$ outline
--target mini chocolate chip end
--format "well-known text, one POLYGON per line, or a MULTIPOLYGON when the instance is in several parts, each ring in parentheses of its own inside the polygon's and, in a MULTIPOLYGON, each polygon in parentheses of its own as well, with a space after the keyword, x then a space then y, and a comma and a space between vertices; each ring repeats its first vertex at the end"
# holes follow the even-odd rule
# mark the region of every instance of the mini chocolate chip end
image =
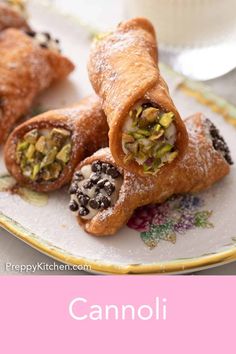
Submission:
POLYGON ((111 176, 113 179, 114 177, 114 179, 119 177, 120 175, 119 171, 113 166, 110 165, 107 169, 107 174, 111 176))
POLYGON ((101 179, 97 182, 97 186, 100 188, 103 188, 105 184, 108 180, 106 179, 101 179))
POLYGON ((108 195, 109 196, 113 195, 112 194, 115 190, 115 185, 108 181, 104 184, 104 189, 108 195))
POLYGON ((93 209, 99 209, 100 208, 100 204, 98 200, 94 199, 91 199, 89 203, 89 206, 93 209))
POLYGON ((77 171, 74 175, 74 180, 78 181, 82 181, 84 178, 83 174, 79 171, 77 171))
POLYGON ((91 168, 93 172, 100 172, 102 167, 102 166, 101 162, 97 161, 95 162, 93 162, 91 168))
POLYGON ((93 174, 90 178, 90 179, 94 184, 98 184, 97 183, 100 179, 101 178, 100 175, 99 175, 95 173, 96 174, 93 174))
POLYGON ((214 124, 209 120, 207 120, 207 121, 209 125, 209 130, 212 140, 213 147, 218 151, 221 152, 221 153, 229 165, 231 165, 233 164, 233 160, 232 160, 229 148, 223 137, 220 134, 220 132, 214 124))
POLYGON ((79 215, 82 216, 87 216, 89 214, 89 210, 85 207, 81 206, 79 209, 79 215))
POLYGON ((69 190, 69 194, 75 194, 77 192, 78 188, 77 183, 72 183, 72 184, 69 190))
POLYGON ((105 196, 101 196, 99 199, 100 203, 100 206, 105 209, 107 208, 111 205, 111 201, 110 198, 109 198, 105 196))
POLYGON ((69 205, 69 209, 74 212, 78 210, 79 208, 78 203, 74 200, 72 200, 69 205))
POLYGON ((78 198, 78 200, 81 206, 86 206, 88 203, 90 199, 87 195, 81 194, 80 194, 78 198))
POLYGON ((89 180, 84 184, 83 188, 84 186, 84 189, 91 189, 93 186, 93 182, 90 180, 89 180))

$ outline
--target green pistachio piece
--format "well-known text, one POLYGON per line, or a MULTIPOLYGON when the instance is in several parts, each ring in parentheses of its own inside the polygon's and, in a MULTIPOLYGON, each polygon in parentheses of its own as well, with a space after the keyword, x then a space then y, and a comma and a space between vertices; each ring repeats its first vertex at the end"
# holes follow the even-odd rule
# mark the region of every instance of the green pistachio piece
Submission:
POLYGON ((159 122, 164 128, 168 128, 169 126, 172 122, 174 118, 174 113, 172 112, 167 112, 169 113, 164 113, 160 119, 159 122))
POLYGON ((52 145, 59 147, 63 146, 62 145, 65 141, 70 135, 70 132, 67 130, 60 128, 53 128, 50 134, 50 139, 52 143, 52 145))
POLYGON ((51 179, 51 175, 48 169, 46 168, 44 168, 41 174, 41 176, 43 180, 47 181, 51 179))
POLYGON ((158 109, 153 107, 149 107, 149 108, 144 109, 142 113, 142 118, 144 118, 150 123, 152 123, 156 121, 159 113, 159 110, 158 109))
POLYGON ((135 132, 131 134, 133 135, 133 137, 138 140, 138 139, 142 139, 143 137, 143 135, 135 132))
POLYGON ((178 153, 176 150, 175 152, 173 152, 169 154, 168 155, 168 162, 170 163, 171 162, 177 157, 178 153))
POLYGON ((135 132, 137 133, 147 137, 151 134, 150 133, 148 130, 143 129, 139 129, 135 132))
POLYGON ((32 173, 32 180, 35 180, 40 170, 40 164, 39 163, 35 165, 34 165, 32 173))
POLYGON ((159 158, 163 157, 166 153, 170 151, 173 147, 171 144, 167 144, 163 146, 159 149, 158 150, 156 153, 156 157, 159 158))
POLYGON ((24 140, 31 144, 35 144, 37 140, 39 133, 37 129, 34 129, 30 131, 24 135, 24 140))
POLYGON ((71 144, 69 143, 70 144, 66 144, 59 152, 56 157, 58 161, 59 160, 63 162, 66 163, 68 162, 70 158, 71 148, 71 144))
POLYGON ((162 129, 158 132, 153 134, 150 138, 151 141, 155 141, 159 139, 159 138, 163 136, 164 132, 164 130, 162 129))
POLYGON ((134 156, 133 155, 132 153, 128 153, 128 155, 127 153, 124 159, 124 162, 127 163, 132 160, 134 156))
POLYGON ((23 141, 18 142, 17 147, 17 151, 22 151, 27 149, 29 145, 29 143, 23 140, 23 141))
POLYGON ((35 145, 35 149, 39 152, 43 154, 46 154, 46 140, 45 136, 41 136, 37 141, 35 145))
POLYGON ((51 178, 55 179, 59 177, 60 174, 62 169, 62 165, 60 163, 56 162, 54 162, 50 167, 49 165, 49 170, 51 177, 51 178))
POLYGON ((54 147, 46 154, 41 163, 41 166, 40 167, 42 168, 47 166, 54 162, 57 155, 58 151, 56 147, 54 147))
POLYGON ((24 176, 30 178, 31 177, 31 173, 32 171, 30 166, 27 166, 22 169, 23 173, 24 176))
POLYGON ((133 143, 126 143, 125 146, 128 151, 134 154, 136 154, 138 151, 139 146, 137 142, 133 143))
POLYGON ((136 118, 138 118, 142 112, 142 108, 140 105, 136 110, 136 118))
POLYGON ((160 124, 156 124, 153 129, 154 132, 159 132, 161 128, 161 125, 160 124))
POLYGON ((32 159, 33 156, 35 151, 35 145, 31 144, 30 144, 25 155, 28 160, 32 159))
POLYGON ((125 131, 122 135, 122 140, 126 143, 134 142, 135 140, 133 136, 128 133, 125 133, 125 131))

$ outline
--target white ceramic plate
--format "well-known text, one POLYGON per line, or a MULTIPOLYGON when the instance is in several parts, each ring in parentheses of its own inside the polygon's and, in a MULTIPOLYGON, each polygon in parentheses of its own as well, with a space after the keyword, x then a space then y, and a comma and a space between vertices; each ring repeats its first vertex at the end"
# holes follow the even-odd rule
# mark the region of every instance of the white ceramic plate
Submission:
MULTIPOLYGON (((198 269, 217 265, 236 259, 236 224, 235 220, 236 206, 234 193, 236 186, 236 170, 233 166, 231 174, 208 191, 195 197, 181 197, 162 206, 165 210, 165 215, 160 218, 160 206, 153 210, 151 219, 150 209, 140 211, 132 225, 142 224, 147 232, 142 232, 125 227, 113 237, 101 238, 96 238, 84 233, 68 210, 68 196, 66 188, 60 191, 47 195, 39 195, 24 189, 18 190, 18 194, 12 194, 2 191, 0 195, 0 224, 19 238, 40 251, 56 259, 69 264, 88 264, 91 268, 91 272, 108 273, 172 273, 192 271, 198 269), (147 220, 154 226, 147 227, 147 220)), ((61 39, 63 50, 77 65, 76 71, 71 75, 70 79, 51 88, 40 97, 37 104, 45 109, 60 107, 77 101, 92 91, 87 75, 86 64, 90 42, 90 35, 86 28, 80 25, 76 19, 66 17, 50 8, 35 1, 30 1, 30 9, 31 21, 37 29, 48 30, 55 36, 61 39)), ((234 161, 236 161, 236 137, 235 130, 229 122, 236 123, 236 109, 219 97, 217 97, 205 88, 188 81, 162 66, 162 72, 170 87, 173 98, 182 115, 187 116, 197 111, 204 111, 207 116, 212 119, 222 132, 230 147, 234 161), (220 112, 224 113, 226 120, 222 116, 220 112), (212 108, 219 113, 213 112, 212 108)), ((2 190, 15 181, 3 176, 7 173, 1 156, 0 171, 0 186, 2 190)))

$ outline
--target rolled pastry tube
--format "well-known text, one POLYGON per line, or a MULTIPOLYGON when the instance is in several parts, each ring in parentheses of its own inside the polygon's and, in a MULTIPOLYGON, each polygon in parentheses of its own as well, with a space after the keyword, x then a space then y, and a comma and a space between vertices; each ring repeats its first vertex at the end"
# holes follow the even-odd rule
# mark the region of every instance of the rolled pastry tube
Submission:
POLYGON ((81 160, 90 155, 102 147, 108 146, 108 127, 106 118, 101 108, 100 100, 94 95, 84 99, 78 104, 72 107, 65 108, 51 111, 41 114, 25 122, 16 128, 9 137, 4 148, 5 162, 9 172, 16 180, 21 185, 26 186, 37 191, 52 191, 57 189, 70 182, 75 168, 81 160))
POLYGON ((30 28, 26 21, 26 20, 23 13, 16 9, 16 7, 11 6, 5 2, 0 2, 0 31, 2 31, 8 28, 16 28, 24 30, 30 30, 30 28))
POLYGON ((141 206, 153 203, 162 203, 174 194, 194 193, 199 192, 207 188, 228 174, 230 170, 231 159, 228 147, 215 126, 207 119, 202 114, 198 113, 186 120, 186 125, 189 136, 189 143, 186 154, 176 165, 168 176, 163 177, 162 175, 142 177, 134 174, 117 166, 108 148, 100 150, 80 163, 74 175, 70 189, 71 199, 69 207, 76 215, 80 224, 85 231, 93 235, 100 236, 112 235, 125 225, 132 215, 135 209, 141 206))
POLYGON ((139 175, 156 174, 161 171, 167 174, 182 157, 186 149, 188 141, 188 135, 184 124, 170 96, 167 85, 160 74, 157 62, 157 48, 155 32, 151 23, 143 18, 137 18, 121 23, 113 33, 104 36, 93 43, 88 64, 89 77, 95 91, 101 98, 110 129, 109 133, 110 151, 117 165, 139 175))
POLYGON ((31 31, 27 34, 17 29, 8 29, 0 33, 0 144, 4 141, 12 128, 18 120, 28 112, 32 105, 34 100, 39 93, 51 85, 55 81, 65 78, 75 67, 70 60, 60 54, 57 41, 54 41, 49 34, 41 33, 39 34, 31 31))

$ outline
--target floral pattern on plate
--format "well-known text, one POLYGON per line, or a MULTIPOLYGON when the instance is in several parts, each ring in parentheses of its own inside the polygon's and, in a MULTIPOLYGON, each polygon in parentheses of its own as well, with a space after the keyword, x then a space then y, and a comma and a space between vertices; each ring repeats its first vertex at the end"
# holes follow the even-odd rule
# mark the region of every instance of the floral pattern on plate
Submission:
POLYGON ((212 213, 212 211, 202 209, 204 206, 204 201, 202 197, 191 195, 185 195, 181 196, 175 196, 169 199, 164 204, 154 204, 138 208, 129 221, 127 225, 131 228, 139 231, 142 240, 151 249, 157 246, 160 241, 163 240, 168 241, 174 244, 176 241, 177 234, 184 234, 189 230, 196 228, 213 228, 213 226, 209 219, 212 213))

